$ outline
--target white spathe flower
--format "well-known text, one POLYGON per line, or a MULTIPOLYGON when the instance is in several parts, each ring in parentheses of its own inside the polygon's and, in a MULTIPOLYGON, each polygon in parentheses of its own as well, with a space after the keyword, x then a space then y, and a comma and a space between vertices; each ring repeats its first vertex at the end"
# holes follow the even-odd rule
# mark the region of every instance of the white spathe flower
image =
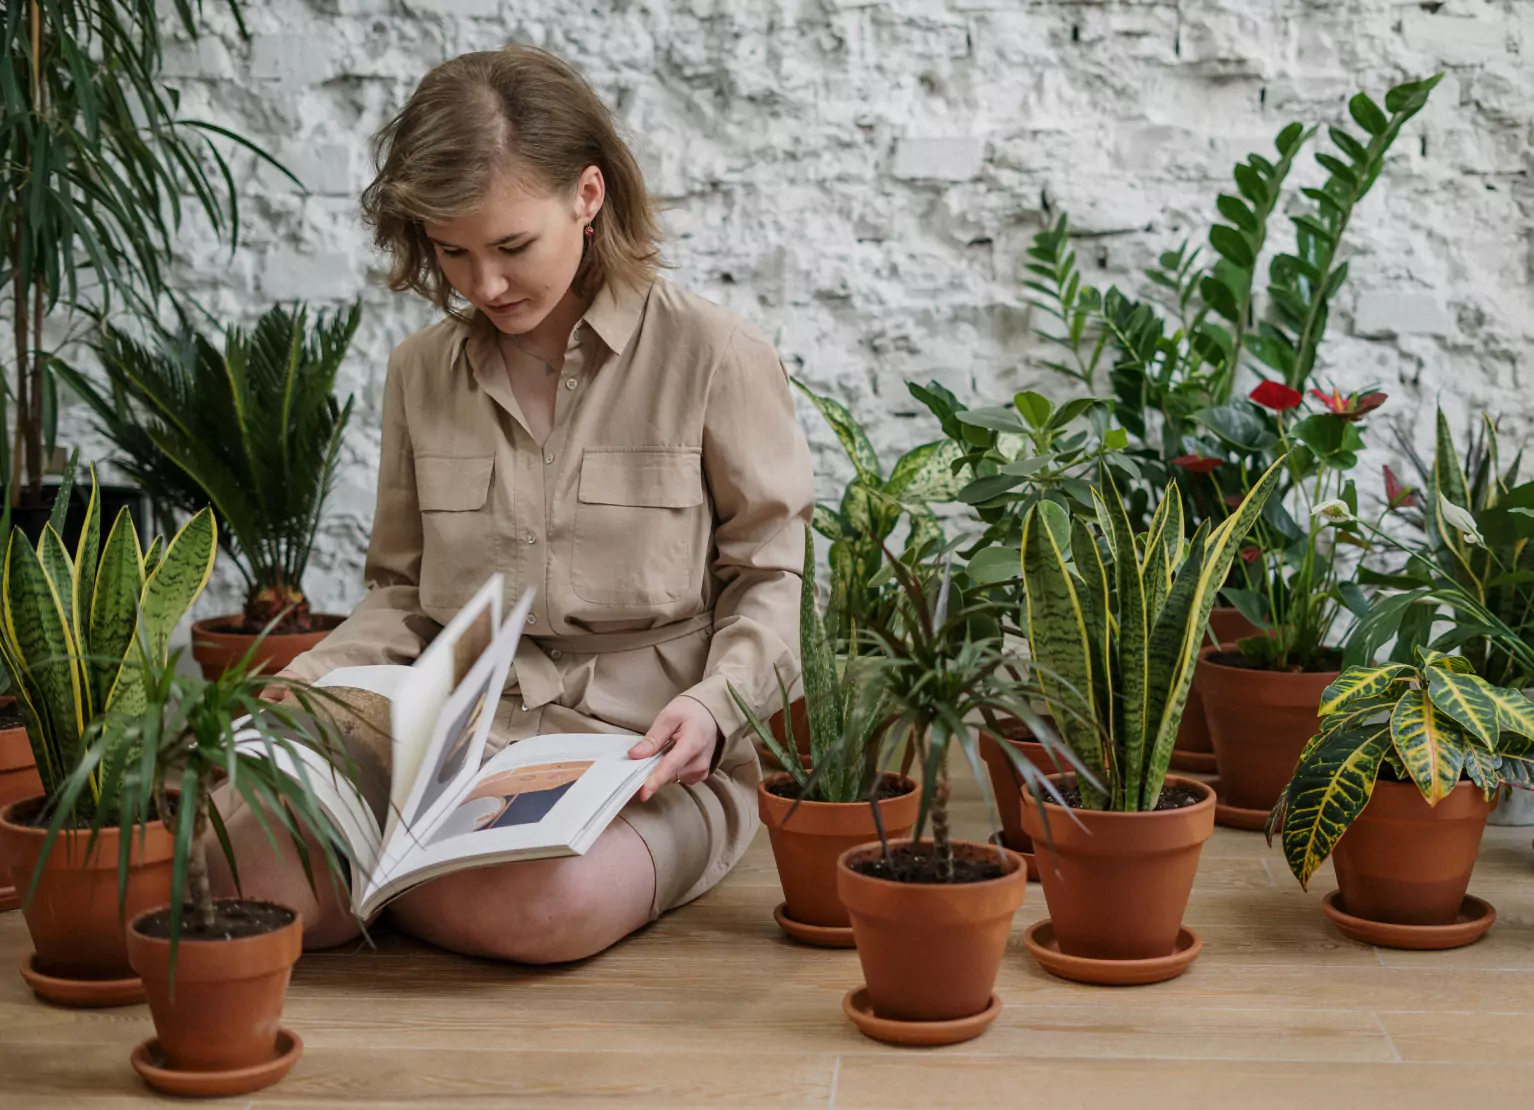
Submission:
POLYGON ((1479 532, 1473 516, 1466 510, 1448 501, 1441 492, 1438 492, 1438 502, 1440 515, 1449 526, 1462 533, 1464 542, 1473 545, 1484 546, 1484 539, 1479 532))
POLYGON ((1346 503, 1338 498, 1318 504, 1312 511, 1312 519, 1319 517, 1328 523, 1335 524, 1345 523, 1356 519, 1346 503))

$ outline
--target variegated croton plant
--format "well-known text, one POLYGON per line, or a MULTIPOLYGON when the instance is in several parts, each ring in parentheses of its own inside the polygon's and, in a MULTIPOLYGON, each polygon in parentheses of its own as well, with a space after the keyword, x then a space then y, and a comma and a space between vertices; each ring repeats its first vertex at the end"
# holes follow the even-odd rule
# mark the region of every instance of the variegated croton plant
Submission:
POLYGON ((1397 781, 1414 783, 1431 807, 1448 795, 1463 778, 1475 784, 1489 800, 1503 783, 1534 789, 1534 703, 1517 689, 1495 686, 1477 675, 1467 658, 1417 648, 1414 663, 1351 667, 1325 690, 1319 709, 1321 728, 1302 751, 1292 778, 1268 819, 1267 837, 1280 836, 1286 860, 1304 887, 1366 805, 1382 772, 1397 781))

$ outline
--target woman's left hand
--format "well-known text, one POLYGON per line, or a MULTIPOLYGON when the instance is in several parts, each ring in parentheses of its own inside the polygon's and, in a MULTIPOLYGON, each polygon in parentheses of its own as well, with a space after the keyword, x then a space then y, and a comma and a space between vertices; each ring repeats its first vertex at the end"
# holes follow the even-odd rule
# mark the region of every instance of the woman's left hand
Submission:
POLYGON ((709 774, 713 756, 721 735, 713 716, 703 704, 685 695, 680 695, 671 701, 658 715, 643 739, 629 750, 630 758, 643 759, 669 747, 666 755, 639 792, 638 801, 647 801, 666 785, 673 783, 692 784, 703 781, 709 774))

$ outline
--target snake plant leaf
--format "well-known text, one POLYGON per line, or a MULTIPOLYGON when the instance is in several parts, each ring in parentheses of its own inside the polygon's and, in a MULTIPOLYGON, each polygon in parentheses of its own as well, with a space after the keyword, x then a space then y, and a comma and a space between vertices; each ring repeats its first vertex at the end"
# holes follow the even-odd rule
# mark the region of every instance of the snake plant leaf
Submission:
POLYGON ((1286 860, 1303 889, 1368 802, 1391 739, 1391 728, 1387 724, 1329 734, 1301 760, 1285 793, 1282 840, 1286 860))
POLYGON ((1392 742, 1408 773, 1430 806, 1435 805, 1450 792, 1458 781, 1464 764, 1465 748, 1459 726, 1434 706, 1421 690, 1412 690, 1403 695, 1391 717, 1390 727, 1392 742))
POLYGON ((48 721, 48 740, 52 748, 49 759, 64 775, 77 764, 85 720, 85 699, 74 657, 74 644, 61 596, 33 548, 17 528, 9 538, 3 585, 5 635, 17 655, 18 670, 37 687, 37 712, 48 721))
MULTIPOLYGON (((843 689, 838 681, 833 653, 815 603, 815 557, 813 540, 807 532, 801 582, 800 629, 801 658, 804 695, 809 726, 811 750, 818 756, 841 735, 844 713, 843 689)), ((812 759, 816 766, 825 767, 828 761, 824 757, 812 759)), ((786 693, 784 697, 785 721, 789 717, 786 693)))
POLYGON ((1354 666, 1349 668, 1324 690, 1318 710, 1319 716, 1326 717, 1337 712, 1349 703, 1362 699, 1372 699, 1383 693, 1404 676, 1412 673, 1413 669, 1409 664, 1398 663, 1377 667, 1354 666))
POLYGON ((75 566, 59 533, 50 524, 45 526, 37 545, 37 554, 44 571, 60 600, 68 633, 71 656, 77 660, 82 653, 76 616, 78 605, 75 566))
MULTIPOLYGON (((99 487, 93 465, 91 471, 91 488, 85 517, 74 558, 76 581, 75 638, 86 658, 81 664, 89 675, 89 656, 92 650, 89 637, 90 611, 100 551, 101 531, 100 525, 101 503, 99 487)), ((100 705, 94 698, 94 692, 87 681, 87 689, 92 695, 94 705, 100 705)))
MULTIPOLYGON (((1072 550, 1080 584, 1078 592, 1083 607, 1093 664, 1094 702, 1102 710, 1114 705, 1113 625, 1114 617, 1111 607, 1112 592, 1109 575, 1096 542, 1082 518, 1072 518, 1072 550)), ((1113 746, 1117 738, 1111 709, 1099 722, 1106 733, 1105 740, 1110 750, 1116 750, 1113 746)))
POLYGON ((157 570, 164 556, 165 544, 162 536, 155 536, 143 556, 143 572, 145 580, 157 570))
POLYGON ((1171 587, 1172 567, 1168 564, 1166 546, 1157 538, 1153 540, 1148 534, 1144 546, 1144 563, 1142 569, 1142 578, 1148 620, 1152 628, 1161 614, 1171 587))
POLYGON ((89 671, 94 705, 104 707, 130 645, 136 621, 137 606, 144 584, 143 562, 137 535, 128 508, 119 510, 99 559, 88 621, 91 656, 89 671))
MULTIPOLYGON (((57 761, 49 720, 40 712, 41 704, 36 698, 37 688, 29 681, 20 661, 11 651, 11 642, 7 636, 0 636, 0 661, 10 682, 10 690, 25 722, 35 764, 46 795, 53 796, 59 784, 63 782, 69 770, 57 761)), ((4 608, 0 607, 0 617, 4 608)))
POLYGON ((1465 674, 1435 667, 1423 669, 1428 681, 1427 696, 1434 706, 1462 726, 1466 733, 1480 741, 1488 753, 1494 749, 1498 741, 1500 730, 1499 712, 1490 684, 1475 674, 1465 674))
POLYGON ((840 403, 829 397, 819 395, 795 378, 794 383, 816 408, 831 427, 852 462, 860 480, 876 487, 883 486, 883 478, 876 452, 862 427, 840 403))
POLYGON ((1495 753, 1473 745, 1466 745, 1464 771, 1468 778, 1481 790, 1486 801, 1493 799, 1502 780, 1501 771, 1501 757, 1495 753))
MULTIPOLYGON (((1083 610, 1062 550, 1045 510, 1053 503, 1042 502, 1029 510, 1024 522, 1021 552, 1029 642, 1036 662, 1041 691, 1055 719, 1058 731, 1089 773, 1100 782, 1106 783, 1106 762, 1102 743, 1095 727, 1098 716, 1094 700, 1093 658, 1083 610)), ((1104 794, 1081 779, 1082 798, 1089 808, 1102 808, 1104 794)))
POLYGON ((1123 780, 1126 798, 1140 798, 1143 785, 1143 769, 1150 715, 1150 663, 1149 642, 1151 621, 1142 572, 1133 542, 1133 530, 1116 483, 1105 467, 1101 484, 1104 491, 1098 498, 1117 543, 1113 550, 1118 598, 1119 671, 1118 678, 1123 705, 1121 739, 1125 751, 1123 780))
MULTIPOLYGON (((135 652, 144 651, 154 660, 162 659, 172 630, 204 588, 211 573, 217 549, 217 536, 212 510, 203 509, 186 522, 167 547, 165 555, 154 573, 146 579, 138 607, 138 616, 128 660, 136 661, 135 652)), ((132 713, 141 710, 144 700, 144 667, 125 662, 106 702, 107 708, 132 713)))

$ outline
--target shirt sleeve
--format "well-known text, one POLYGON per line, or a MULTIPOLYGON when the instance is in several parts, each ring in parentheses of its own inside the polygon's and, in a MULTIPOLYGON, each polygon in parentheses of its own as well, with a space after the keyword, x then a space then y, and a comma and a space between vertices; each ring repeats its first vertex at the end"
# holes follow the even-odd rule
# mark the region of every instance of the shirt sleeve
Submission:
POLYGON ((413 451, 405 410, 402 359, 397 351, 390 361, 385 385, 376 507, 364 572, 367 593, 350 616, 317 646, 296 658, 288 669, 300 680, 310 682, 341 666, 412 663, 440 628, 419 606, 419 579, 422 551, 421 519, 416 488, 413 451))
POLYGON ((710 649, 703 679, 684 693, 709 709, 726 741, 744 729, 747 723, 730 695, 730 685, 763 719, 782 706, 778 680, 791 689, 799 675, 799 604, 806 529, 813 510, 813 480, 808 446, 797 424, 787 374, 772 347, 751 329, 736 327, 711 381, 704 419, 703 464, 714 507, 714 554, 710 572, 724 585, 717 597, 710 649))

